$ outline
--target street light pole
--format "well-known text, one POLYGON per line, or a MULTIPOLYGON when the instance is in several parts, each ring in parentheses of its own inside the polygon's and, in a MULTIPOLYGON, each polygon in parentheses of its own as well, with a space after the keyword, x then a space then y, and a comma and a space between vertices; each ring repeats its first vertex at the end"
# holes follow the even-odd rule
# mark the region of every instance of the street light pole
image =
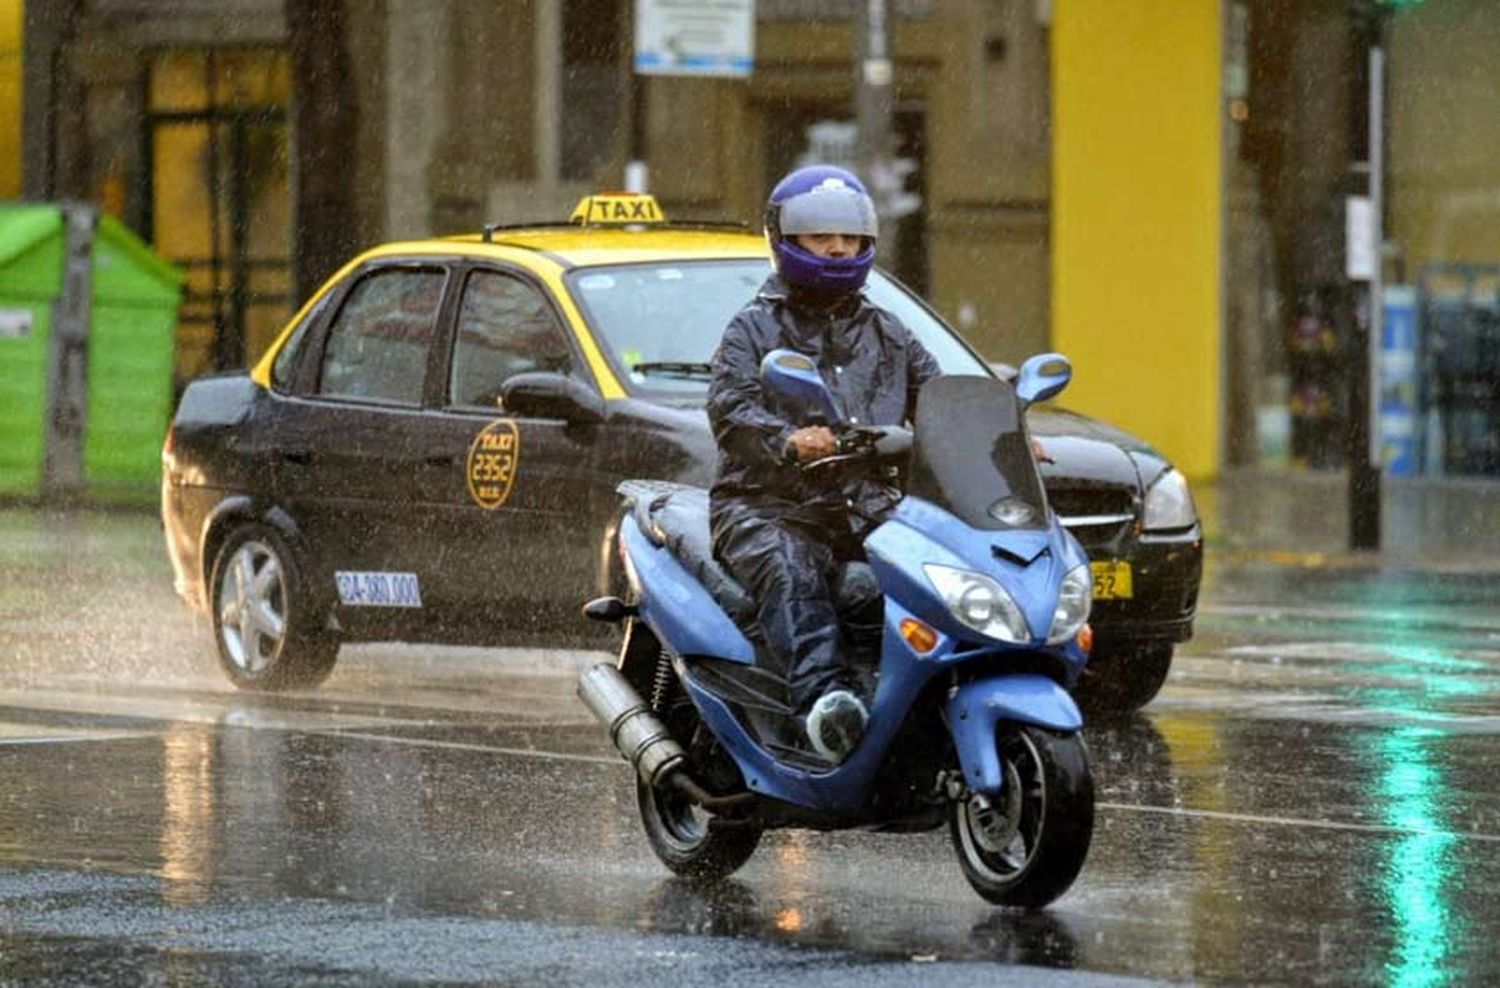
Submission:
POLYGON ((1378 5, 1368 12, 1364 25, 1368 42, 1367 103, 1368 228, 1364 233, 1370 254, 1364 319, 1360 319, 1356 305, 1355 326, 1364 325, 1363 346, 1357 347, 1349 391, 1351 424, 1348 496, 1350 549, 1355 550, 1379 550, 1381 541, 1382 438, 1380 432, 1380 352, 1383 331, 1384 151, 1385 11, 1378 5))
MULTIPOLYGON (((856 118, 857 126, 856 168, 871 191, 883 220, 886 216, 896 180, 891 159, 893 67, 889 52, 888 0, 856 0, 854 24, 856 56, 855 63, 856 118)), ((883 264, 887 263, 896 238, 887 230, 876 245, 883 264)))

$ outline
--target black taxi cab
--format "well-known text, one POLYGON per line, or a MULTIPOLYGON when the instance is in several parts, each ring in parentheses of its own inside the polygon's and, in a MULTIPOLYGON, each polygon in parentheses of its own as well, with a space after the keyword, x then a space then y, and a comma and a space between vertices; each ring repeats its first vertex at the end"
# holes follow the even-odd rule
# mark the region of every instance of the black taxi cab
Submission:
MULTIPOLYGON (((343 641, 391 640, 518 645, 596 633, 577 617, 580 601, 618 587, 616 484, 634 476, 708 486, 717 456, 703 407, 710 356, 729 318, 754 294, 770 270, 765 240, 745 227, 667 222, 651 197, 612 195, 586 198, 568 223, 485 229, 481 234, 382 245, 353 259, 311 298, 251 370, 192 381, 181 399, 163 451, 162 515, 177 592, 209 617, 223 671, 240 688, 270 690, 315 686, 329 675, 343 641)), ((1079 698, 1097 709, 1130 709, 1150 701, 1166 677, 1174 643, 1190 636, 1201 570, 1202 534, 1185 480, 1151 446, 1106 424, 1059 410, 1035 408, 1028 419, 1047 456, 1042 467, 1050 503, 1088 551, 1095 567, 1095 654, 1079 698)), ((865 288, 872 300, 898 315, 949 374, 991 374, 993 369, 930 309, 889 276, 876 270, 865 288)))

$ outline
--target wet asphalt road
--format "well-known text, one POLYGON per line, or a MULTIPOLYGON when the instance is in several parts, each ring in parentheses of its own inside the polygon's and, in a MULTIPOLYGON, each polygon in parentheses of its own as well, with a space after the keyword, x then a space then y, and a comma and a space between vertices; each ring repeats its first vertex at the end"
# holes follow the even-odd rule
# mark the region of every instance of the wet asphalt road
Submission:
POLYGON ((1180 652, 1169 687, 1140 717, 1088 730, 1101 806, 1092 854, 1076 886, 1047 912, 1029 914, 989 908, 963 882, 945 835, 773 834, 733 882, 705 891, 668 878, 640 835, 628 773, 574 698, 569 674, 600 655, 399 646, 346 647, 334 676, 319 691, 266 699, 233 693, 216 672, 206 625, 175 603, 154 518, 131 514, 47 515, 8 509, 0 522, 0 983, 219 984, 471 983, 540 984, 1107 984, 1125 980, 1466 986, 1500 981, 1500 656, 1500 574, 1271 565, 1246 554, 1210 564, 1197 638, 1180 652))

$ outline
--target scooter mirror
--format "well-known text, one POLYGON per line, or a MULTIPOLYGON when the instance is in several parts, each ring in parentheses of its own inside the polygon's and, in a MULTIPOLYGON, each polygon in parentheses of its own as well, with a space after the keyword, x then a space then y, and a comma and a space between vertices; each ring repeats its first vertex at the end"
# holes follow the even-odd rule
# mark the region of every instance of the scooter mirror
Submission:
POLYGON ((1016 378, 1015 386, 1016 394, 1023 404, 1027 405, 1050 399, 1066 388, 1071 379, 1071 362, 1060 353, 1045 353, 1032 356, 1023 363, 1016 378))
POLYGON ((788 349, 776 349, 767 353, 761 364, 761 377, 763 385, 784 397, 807 404, 813 412, 821 414, 829 426, 842 425, 843 418, 833 394, 821 377, 813 360, 804 355, 788 349))

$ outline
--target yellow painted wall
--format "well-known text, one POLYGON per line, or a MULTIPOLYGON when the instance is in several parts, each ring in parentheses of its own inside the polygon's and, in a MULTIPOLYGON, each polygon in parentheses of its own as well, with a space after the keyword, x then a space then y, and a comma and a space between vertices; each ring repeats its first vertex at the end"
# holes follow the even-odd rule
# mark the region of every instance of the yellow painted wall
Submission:
POLYGON ((1074 360, 1074 381, 1063 400, 1070 408, 1102 417, 1147 439, 1193 478, 1210 478, 1219 470, 1221 437, 1221 17, 1219 0, 1057 0, 1053 7, 1053 346, 1074 360))
POLYGON ((20 197, 22 184, 22 54, 23 0, 0 0, 0 199, 20 197))

